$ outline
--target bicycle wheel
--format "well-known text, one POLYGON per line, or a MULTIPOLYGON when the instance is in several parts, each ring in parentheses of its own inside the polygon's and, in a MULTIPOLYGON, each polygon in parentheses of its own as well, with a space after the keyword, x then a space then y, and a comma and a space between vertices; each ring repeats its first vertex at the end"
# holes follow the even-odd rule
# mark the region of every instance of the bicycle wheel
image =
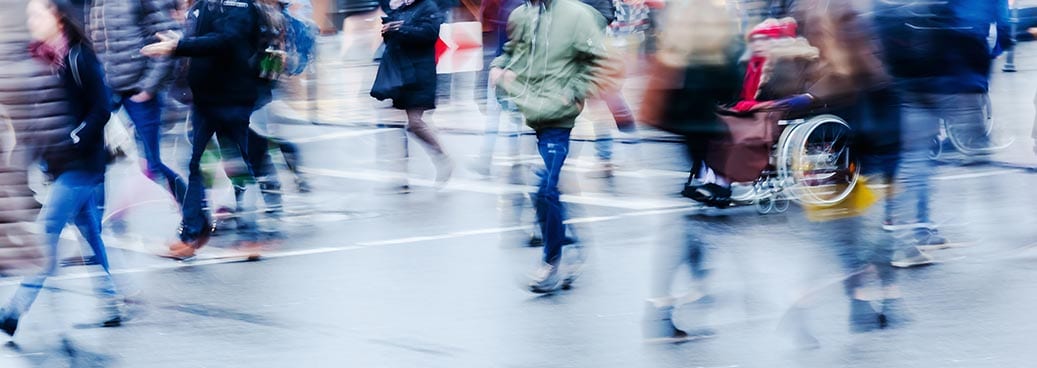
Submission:
POLYGON ((849 124, 834 115, 822 115, 810 119, 793 130, 786 143, 786 147, 781 147, 784 153, 781 164, 786 165, 785 172, 790 182, 787 189, 791 196, 801 203, 815 205, 832 205, 840 202, 848 196, 857 183, 859 176, 859 166, 853 159, 849 124))

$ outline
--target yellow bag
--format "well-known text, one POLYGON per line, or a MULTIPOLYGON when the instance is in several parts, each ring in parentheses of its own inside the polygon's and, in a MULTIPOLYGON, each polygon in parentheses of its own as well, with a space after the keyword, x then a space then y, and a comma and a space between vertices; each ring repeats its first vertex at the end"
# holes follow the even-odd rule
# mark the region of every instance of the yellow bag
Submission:
POLYGON ((873 205, 880 199, 880 196, 867 186, 867 180, 863 177, 861 177, 849 194, 843 201, 833 205, 812 205, 804 204, 803 207, 808 220, 815 222, 823 222, 854 217, 862 215, 873 205))

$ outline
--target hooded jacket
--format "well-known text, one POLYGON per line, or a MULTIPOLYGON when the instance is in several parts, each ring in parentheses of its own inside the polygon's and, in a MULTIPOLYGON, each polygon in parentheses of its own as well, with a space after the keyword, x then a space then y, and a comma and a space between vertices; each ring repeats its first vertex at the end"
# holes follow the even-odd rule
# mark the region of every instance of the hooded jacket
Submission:
POLYGON ((140 50, 143 46, 158 41, 155 34, 167 31, 179 31, 180 27, 171 17, 171 13, 175 8, 175 2, 171 0, 94 0, 90 13, 89 34, 98 57, 102 63, 108 83, 112 90, 121 93, 147 92, 153 95, 162 90, 167 84, 173 69, 172 58, 149 58, 141 54, 140 50))
POLYGON ((193 102, 197 104, 251 106, 255 105, 263 82, 259 77, 258 63, 260 38, 259 29, 259 13, 252 0, 199 0, 188 12, 188 23, 193 24, 194 29, 190 29, 187 36, 179 41, 174 54, 181 57, 190 57, 188 80, 193 97, 193 102))
POLYGON ((516 73, 515 81, 499 81, 499 86, 514 102, 525 117, 529 126, 534 129, 551 128, 573 128, 575 118, 582 110, 583 101, 594 86, 606 54, 604 43, 604 29, 603 18, 593 8, 574 0, 547 0, 536 3, 528 2, 515 10, 509 17, 507 31, 509 40, 504 46, 502 55, 494 60, 491 67, 504 69, 516 73))
POLYGON ((1012 43, 1009 29, 1007 0, 949 0, 941 2, 914 2, 906 0, 890 0, 879 3, 875 17, 888 65, 899 86, 910 92, 945 94, 972 93, 987 93, 993 55, 988 41, 991 23, 996 27, 996 43, 1000 49, 1008 49, 1012 43))

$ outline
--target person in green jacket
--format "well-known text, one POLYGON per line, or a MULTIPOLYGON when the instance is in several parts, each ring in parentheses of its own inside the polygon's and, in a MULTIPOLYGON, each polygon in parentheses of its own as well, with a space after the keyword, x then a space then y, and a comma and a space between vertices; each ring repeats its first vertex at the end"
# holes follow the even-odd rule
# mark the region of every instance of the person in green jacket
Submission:
POLYGON ((516 105, 530 127, 537 132, 538 150, 545 163, 536 197, 537 218, 544 238, 544 251, 543 264, 538 270, 529 288, 533 293, 549 293, 569 286, 575 277, 577 264, 573 264, 563 273, 560 269, 563 245, 574 242, 565 237, 565 210, 560 200, 558 185, 562 166, 568 154, 571 131, 589 93, 602 81, 597 78, 605 54, 603 25, 596 10, 576 0, 529 0, 510 14, 507 27, 508 40, 501 55, 492 62, 490 74, 491 82, 516 105))

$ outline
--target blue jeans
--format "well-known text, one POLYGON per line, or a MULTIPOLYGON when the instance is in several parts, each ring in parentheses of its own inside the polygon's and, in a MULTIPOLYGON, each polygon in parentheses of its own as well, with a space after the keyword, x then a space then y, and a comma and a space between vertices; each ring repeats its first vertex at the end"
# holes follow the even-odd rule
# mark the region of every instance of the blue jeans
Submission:
POLYGON ((209 217, 205 210, 205 193, 204 180, 200 165, 203 154, 214 134, 231 147, 221 147, 225 149, 233 149, 243 160, 247 171, 254 177, 250 152, 248 126, 253 107, 249 105, 233 106, 210 106, 195 104, 192 109, 192 152, 189 164, 188 188, 182 208, 183 226, 180 236, 182 241, 190 242, 198 238, 205 227, 209 225, 209 217))
POLYGON ((5 309, 7 315, 16 318, 28 311, 42 288, 46 278, 55 275, 58 269, 58 248, 61 232, 69 222, 74 223, 91 248, 96 258, 106 273, 94 283, 98 294, 108 301, 118 296, 110 274, 107 253, 101 237, 101 212, 98 206, 98 196, 99 188, 103 187, 104 175, 100 173, 94 173, 83 171, 68 171, 59 175, 52 185, 51 191, 42 212, 41 217, 45 229, 46 263, 42 271, 37 275, 25 278, 5 309))
POLYGON ((181 177, 162 162, 160 150, 161 146, 161 99, 157 96, 148 101, 140 103, 130 100, 131 94, 123 94, 122 104, 134 125, 135 136, 143 157, 146 163, 145 175, 160 185, 165 185, 174 197, 178 204, 182 205, 187 189, 187 185, 181 177))
POLYGON ((538 140, 537 147, 540 155, 544 161, 545 167, 539 174, 540 181, 535 203, 538 222, 540 226, 544 241, 544 262, 553 265, 558 265, 561 258, 562 251, 565 241, 565 224, 566 210, 560 200, 560 192, 558 188, 561 171, 569 151, 571 129, 565 128, 546 128, 536 131, 538 140))
POLYGON ((961 103, 961 97, 954 95, 924 94, 917 93, 905 93, 902 97, 901 158, 897 173, 896 184, 903 192, 893 198, 893 222, 898 225, 930 222, 929 201, 931 194, 931 178, 935 172, 935 165, 929 157, 929 150, 934 139, 939 134, 941 119, 951 121, 967 119, 971 116, 979 117, 979 106, 970 106, 961 103))

